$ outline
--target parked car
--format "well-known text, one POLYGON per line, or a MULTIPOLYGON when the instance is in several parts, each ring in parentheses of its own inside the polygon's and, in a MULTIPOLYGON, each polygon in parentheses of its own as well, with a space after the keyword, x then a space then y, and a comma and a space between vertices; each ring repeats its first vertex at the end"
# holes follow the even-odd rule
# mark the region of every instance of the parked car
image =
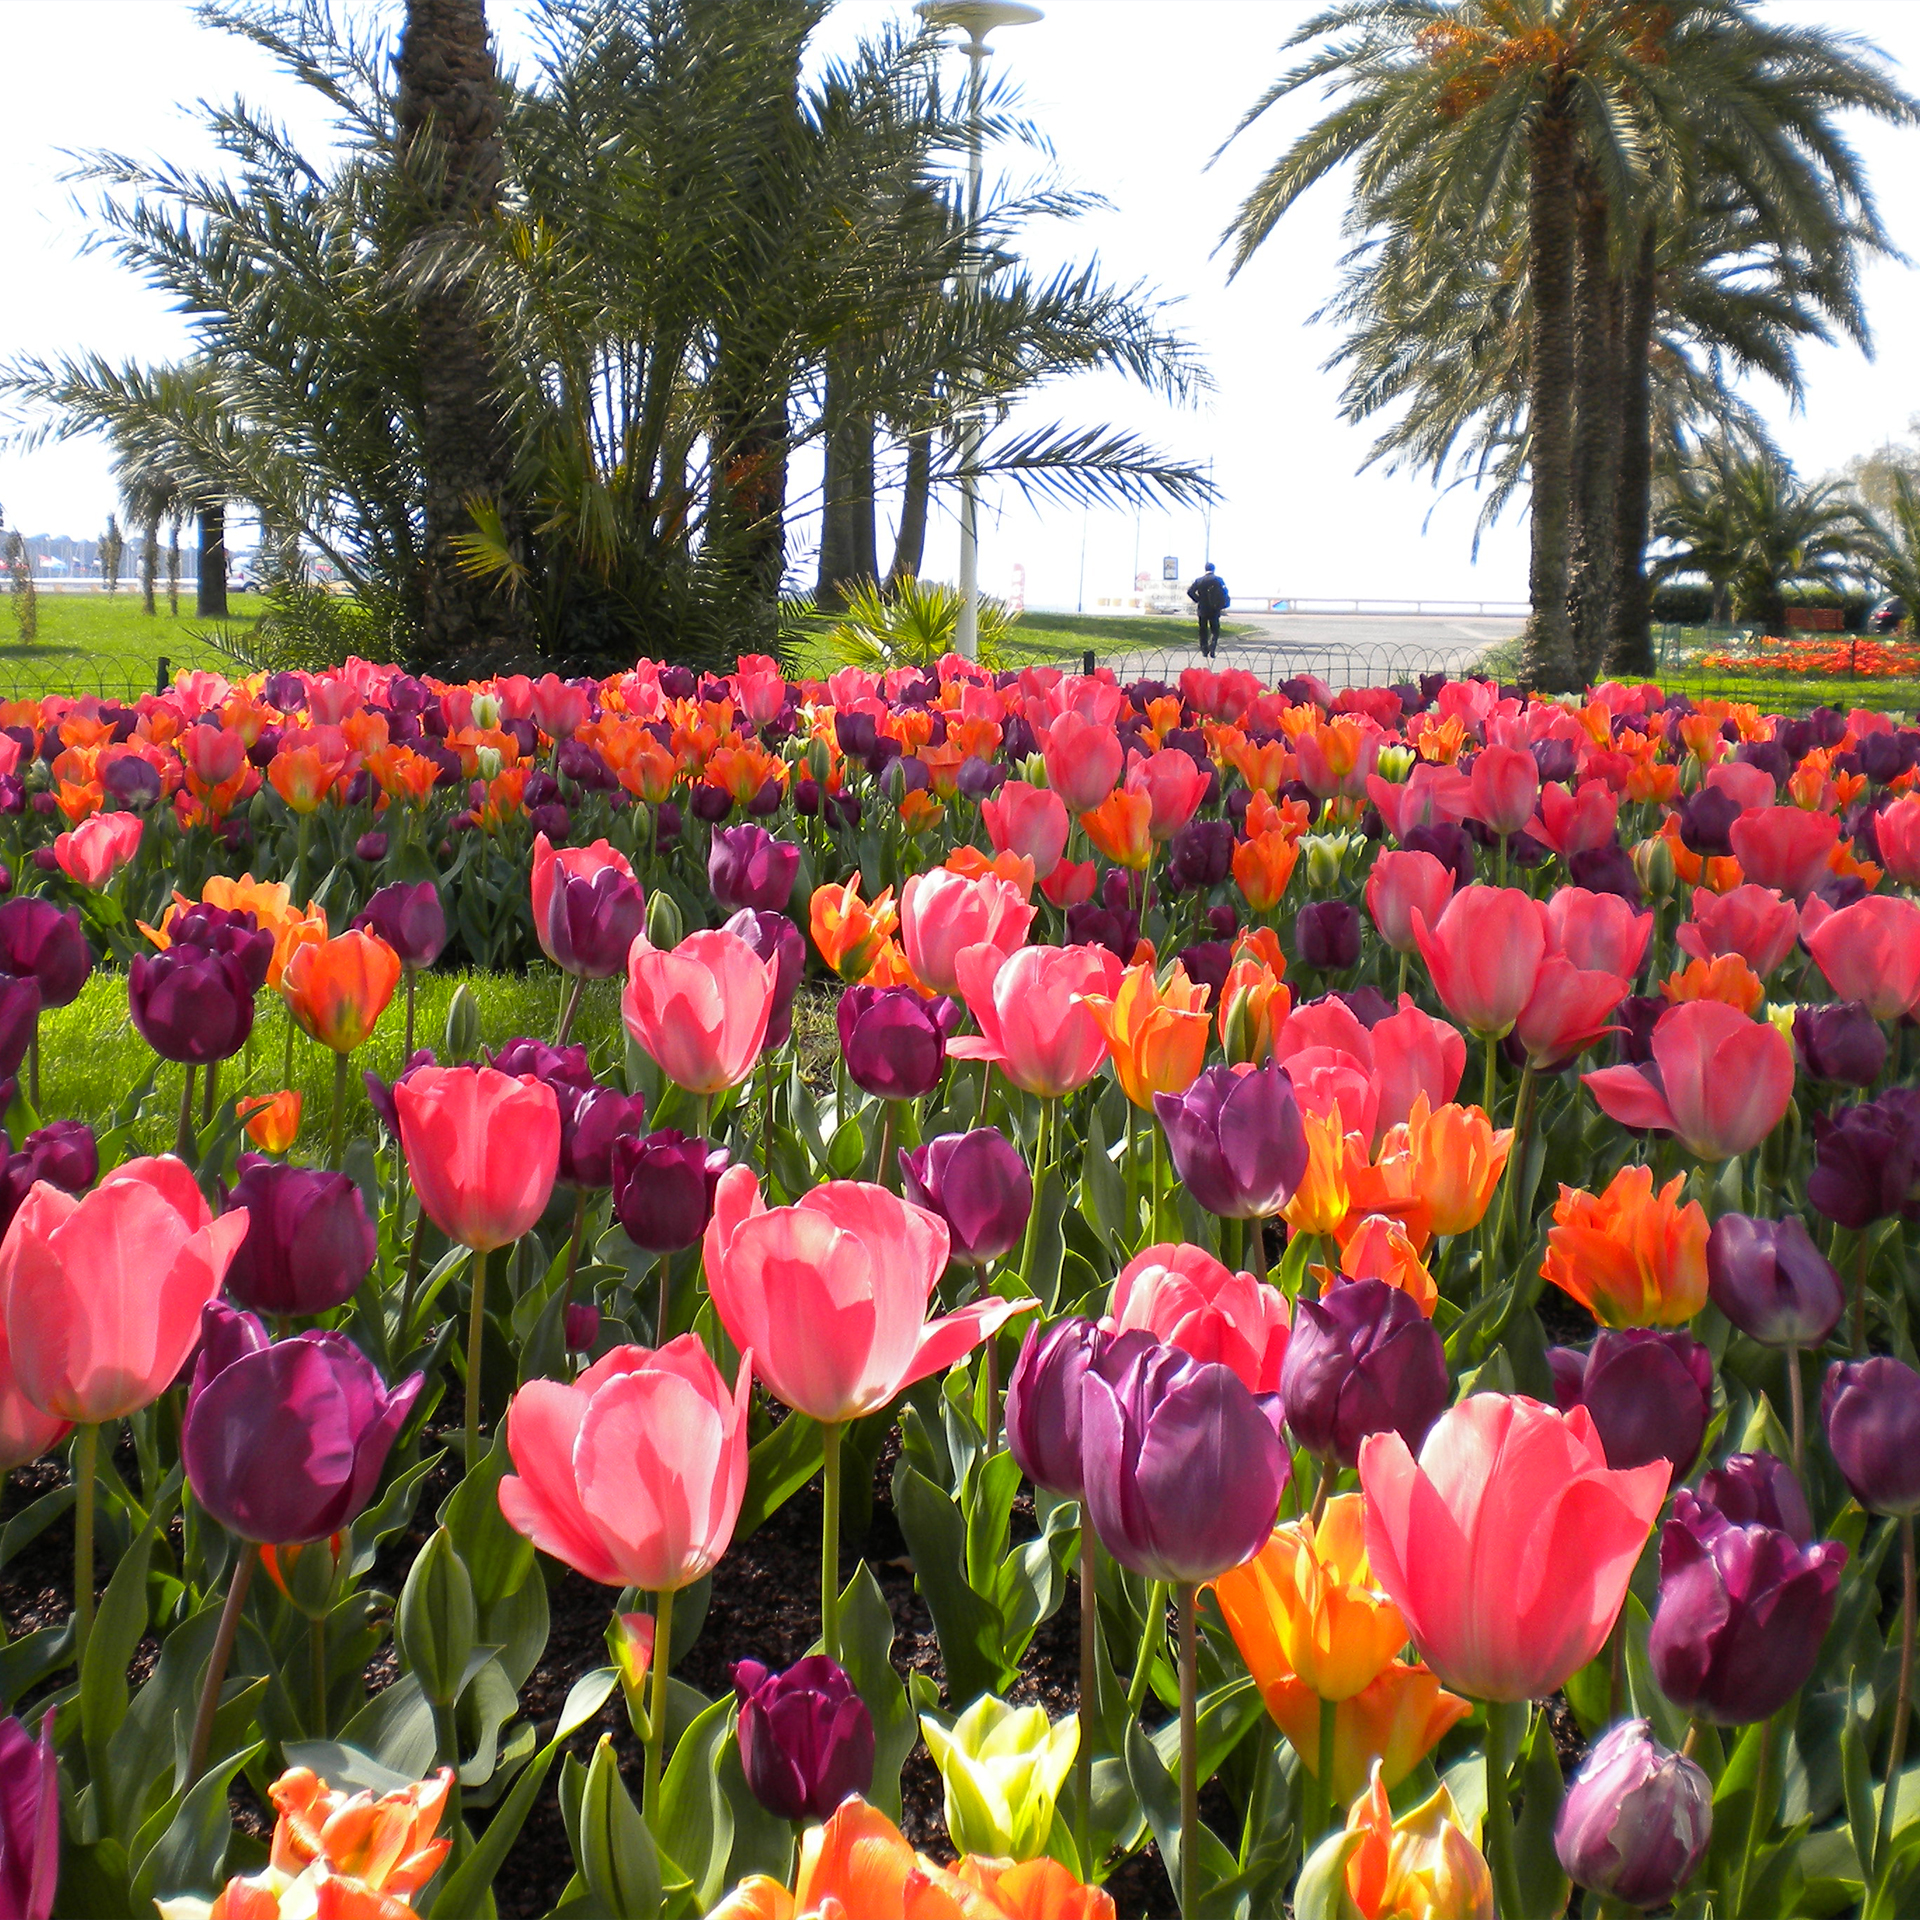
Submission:
POLYGON ((1909 609, 1903 599, 1893 596, 1879 604, 1873 611, 1870 617, 1871 628, 1876 634, 1885 635, 1893 633, 1907 619, 1909 609))

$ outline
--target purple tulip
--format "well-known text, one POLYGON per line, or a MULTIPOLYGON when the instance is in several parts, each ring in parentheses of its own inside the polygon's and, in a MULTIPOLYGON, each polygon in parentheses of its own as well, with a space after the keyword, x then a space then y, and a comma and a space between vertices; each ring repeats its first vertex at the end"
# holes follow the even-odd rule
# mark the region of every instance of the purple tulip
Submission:
POLYGON ((1837 1274, 1810 1238, 1801 1219, 1791 1215, 1776 1221, 1728 1213, 1715 1222, 1708 1239, 1707 1259, 1711 1301, 1735 1327, 1763 1345, 1782 1347, 1820 1347, 1843 1315, 1846 1300, 1837 1274))
POLYGON ((132 1023, 155 1052, 166 1059, 196 1067, 229 1057, 243 1046, 254 1024, 254 995, 239 960, 189 945, 175 945, 162 952, 136 955, 129 966, 128 993, 132 1023))
POLYGON ((1576 1885, 1634 1908, 1650 1909, 1667 1905, 1689 1881, 1705 1856, 1712 1832, 1712 1785, 1698 1764, 1657 1744, 1645 1720, 1630 1720, 1611 1727, 1593 1747, 1569 1785, 1555 1821, 1553 1842, 1562 1868, 1576 1885))
POLYGON ((1807 1182, 1807 1200, 1820 1213, 1840 1226, 1858 1230, 1895 1214, 1920 1218, 1920 1092, 1897 1088, 1874 1101, 1814 1115, 1815 1166, 1807 1182))
POLYGON ((1201 1207, 1218 1217, 1245 1220, 1279 1213, 1308 1169, 1308 1147, 1290 1076, 1278 1065, 1238 1074, 1231 1066, 1217 1065, 1204 1070, 1184 1094, 1155 1093, 1153 1102, 1178 1178, 1201 1207))
POLYGON ((726 920, 723 928, 746 941, 760 958, 776 957, 778 967, 763 1053, 785 1045, 792 1035, 792 1006, 806 963, 806 943, 797 926, 782 913, 744 908, 726 920))
POLYGON ((1009 1450, 1023 1474, 1036 1485, 1062 1497, 1083 1498, 1080 1387, 1083 1376, 1118 1347, 1121 1361, 1152 1343, 1151 1336, 1137 1331, 1115 1337, 1084 1316, 1071 1316, 1045 1329, 1030 1323, 1006 1390, 1004 1415, 1009 1450))
POLYGON ((111 762, 101 777, 104 792, 118 807, 137 812, 150 808, 161 799, 162 783, 158 770, 138 755, 129 754, 111 762))
POLYGON ((0 975, 0 1077, 11 1077, 16 1074, 36 1033, 43 999, 37 981, 30 976, 0 975))
POLYGON ((1660 1545, 1660 1592, 1649 1636, 1649 1654, 1660 1689, 1680 1710, 1724 1725, 1751 1724, 1772 1717, 1810 1678, 1832 1618, 1847 1547, 1832 1541, 1804 1547, 1785 1532, 1757 1524, 1738 1525, 1684 1487, 1676 1492, 1660 1545))
POLYGON ((905 1198, 941 1218, 949 1227, 951 1260, 962 1265, 983 1266, 1020 1246, 1032 1207, 1032 1178, 1018 1150, 997 1129, 981 1128, 966 1133, 935 1136, 916 1149, 898 1150, 905 1198))
POLYGON ((559 1048, 529 1037, 515 1037, 487 1056, 487 1063, 496 1070, 516 1077, 531 1076, 558 1091, 563 1086, 584 1092, 596 1086, 586 1048, 579 1043, 559 1048))
POLYGON ((53 1739, 54 1709, 49 1707, 43 1715, 37 1740, 16 1716, 0 1721, 0 1912, 10 1920, 49 1920, 57 1889, 61 1847, 58 1766, 53 1739))
POLYGON ((727 913, 745 909, 780 912, 788 905, 798 871, 801 848, 776 838, 765 829, 751 822, 737 826, 716 828, 712 836, 708 867, 709 886, 715 901, 727 913))
POLYGON ((949 998, 926 1001, 911 987, 879 988, 855 985, 843 990, 836 1009, 839 1038, 849 1077, 865 1092, 888 1101, 920 1098, 938 1086, 945 1064, 947 1039, 958 1023, 961 1008, 949 998))
POLYGON ((1869 1512, 1906 1516, 1920 1512, 1920 1373, 1894 1357, 1880 1356, 1831 1364, 1823 1386, 1821 1408, 1828 1445, 1854 1498, 1869 1512))
POLYGON ((1711 1353, 1684 1331, 1637 1327, 1601 1330, 1586 1355, 1564 1348, 1550 1352, 1557 1398, 1563 1411, 1582 1404, 1592 1419, 1610 1469, 1624 1470, 1662 1459, 1671 1464, 1676 1481, 1687 1473, 1697 1456, 1709 1422, 1714 1374, 1711 1353))
POLYGON ((371 830, 360 835, 356 840, 354 848, 355 858, 369 864, 377 864, 385 859, 389 848, 389 836, 383 832, 371 830))
POLYGON ((1361 926, 1358 910, 1345 899, 1312 902, 1300 909, 1295 922, 1295 952, 1302 965, 1320 972, 1339 972, 1355 966, 1360 956, 1361 926))
POLYGON ((225 1211, 245 1211, 250 1223, 227 1273, 227 1291, 245 1307, 265 1315, 306 1317, 325 1313, 349 1300, 371 1270, 378 1251, 378 1236, 357 1185, 344 1174, 287 1165, 248 1155, 225 1211))
POLYGON ((1786 1533, 1803 1547, 1813 1541, 1813 1524, 1800 1483, 1787 1463, 1770 1453, 1764 1451, 1731 1455, 1721 1466, 1701 1475, 1698 1496, 1736 1526, 1759 1525, 1786 1533))
POLYGON ((1677 813, 1680 838, 1689 852, 1706 857, 1724 857, 1731 854, 1730 830, 1742 812, 1741 804, 1724 787, 1702 786, 1682 800, 1677 813))
POLYGON ((390 1392, 369 1360, 342 1334, 311 1332, 271 1344, 258 1320, 214 1302, 203 1309, 201 1350, 191 1383, 181 1439, 182 1459, 193 1494, 210 1515, 241 1538, 278 1546, 325 1538, 349 1525, 370 1503, 393 1444, 420 1391, 425 1376, 415 1373, 390 1392))
POLYGON ((783 1820, 823 1822, 849 1797, 870 1792, 876 1758, 872 1715, 842 1667, 825 1655, 809 1655, 778 1674, 752 1659, 737 1663, 731 1671, 738 1703, 737 1734, 741 1766, 749 1789, 765 1809, 783 1820))
POLYGON ((77 997, 93 969, 93 956, 83 933, 77 909, 61 910, 40 896, 24 895, 0 903, 0 972, 34 977, 39 986, 44 1007, 65 1007, 77 997))
POLYGON ((272 932, 260 928, 252 911, 233 911, 194 902, 177 915, 167 929, 172 947, 186 946, 229 957, 238 964, 252 992, 258 993, 266 982, 274 954, 275 941, 272 932))
POLYGON ((1203 1582, 1253 1557, 1271 1533, 1291 1467, 1270 1413, 1229 1367, 1196 1361, 1177 1349, 1152 1341, 1126 1352, 1117 1341, 1081 1379, 1081 1445, 1085 1508, 1100 1541, 1124 1568, 1141 1576, 1176 1583, 1203 1582))
POLYGON ((429 880, 413 884, 396 882, 374 892, 353 926, 375 934, 391 946, 405 967, 420 969, 432 966, 447 945, 448 933, 443 903, 437 886, 429 880))
POLYGON ((437 1064, 432 1049, 421 1048, 414 1051, 403 1064, 402 1070, 391 1083, 383 1081, 371 1069, 363 1072, 363 1081, 369 1102, 382 1125, 390 1136, 397 1140, 400 1135, 393 1090, 417 1070, 437 1064))
POLYGON ((1088 900, 1067 908, 1065 919, 1066 942, 1070 945, 1101 946, 1112 952, 1125 963, 1130 962, 1139 940, 1139 915, 1128 907, 1107 907, 1088 900))
POLYGON ((645 900, 640 884, 611 865, 587 875, 569 873, 556 861, 553 865, 542 944, 563 972, 587 978, 609 978, 626 970, 629 949, 645 925, 645 900))
POLYGON ((1310 1453, 1355 1468, 1361 1443, 1372 1432, 1397 1431, 1414 1453, 1453 1395, 1441 1336, 1407 1293, 1375 1278, 1339 1283, 1322 1299, 1299 1298, 1282 1369, 1280 1392, 1289 1429, 1310 1453))
POLYGON ((596 1085, 583 1090, 559 1083, 553 1087, 559 1108, 561 1139, 557 1178, 564 1186, 595 1191, 609 1188, 614 1142, 623 1135, 637 1136, 645 1131, 646 1103, 644 1096, 627 1096, 614 1089, 596 1085))
POLYGON ((92 1186, 99 1173, 99 1152, 92 1126, 77 1120, 56 1120, 25 1135, 21 1151, 32 1162, 33 1179, 46 1181, 75 1195, 92 1186))
POLYGON ((1793 1040, 1801 1067, 1813 1079, 1864 1089, 1875 1081, 1885 1066, 1889 1047, 1884 1029, 1861 1002, 1841 1002, 1823 1005, 1803 1005, 1796 1010, 1793 1022, 1793 1040))
POLYGON ((599 1307, 592 1303, 574 1302, 566 1307, 564 1315, 564 1337, 568 1351, 589 1353, 598 1340, 602 1317, 599 1307))
POLYGON ((1171 891, 1207 891, 1224 882, 1230 870, 1235 837, 1232 823, 1225 820, 1195 820, 1189 822, 1173 836, 1168 849, 1167 882, 1171 891))
POLYGON ((711 1216, 715 1188, 730 1159, 726 1150, 673 1129, 662 1129, 643 1136, 623 1134, 613 1142, 610 1181, 615 1215, 635 1246, 648 1253, 664 1256, 699 1242, 711 1216))
POLYGON ((703 782, 693 786, 688 797, 688 807, 696 819, 713 825, 726 819, 733 809, 733 801, 729 791, 703 782))
POLYGON ((1233 947, 1225 940, 1196 942, 1180 949, 1176 957, 1185 970, 1190 981, 1206 988, 1209 994, 1205 1005, 1210 1009, 1218 1006, 1233 959, 1233 947))

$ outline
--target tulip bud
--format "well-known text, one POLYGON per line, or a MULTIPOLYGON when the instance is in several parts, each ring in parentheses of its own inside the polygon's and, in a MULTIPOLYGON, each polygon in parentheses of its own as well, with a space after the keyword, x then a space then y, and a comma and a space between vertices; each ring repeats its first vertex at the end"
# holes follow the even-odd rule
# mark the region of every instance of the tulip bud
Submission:
POLYGON ((498 731, 502 716, 502 709, 499 697, 491 693, 476 693, 472 698, 470 711, 473 726, 480 731, 498 731))
POLYGON ((1021 1861, 1044 1853, 1060 1793, 1072 1768, 1079 1741, 1079 1719, 1072 1714, 1050 1725, 1043 1707, 1015 1708, 989 1694, 978 1699, 948 1727, 929 1714, 921 1717, 922 1735, 944 1783, 946 1824, 954 1845, 962 1852, 1021 1861))
POLYGON ((1650 899, 1662 899, 1671 896, 1677 881, 1671 845, 1663 836, 1654 836, 1636 843, 1631 852, 1633 868, 1643 893, 1650 899))
POLYGON ((617 1671, 630 1715, 637 1729, 645 1726, 647 1681, 655 1646, 656 1617, 649 1613, 616 1613, 608 1625, 605 1637, 617 1671))
POLYGON ((1735 1327, 1766 1346, 1815 1347, 1822 1345, 1845 1311, 1845 1296, 1836 1272, 1813 1243, 1801 1219, 1791 1215, 1776 1221, 1728 1213, 1714 1223, 1706 1245, 1710 1299, 1735 1327))
POLYGON ((1909 1516, 1920 1511, 1920 1373, 1892 1356, 1834 1363, 1828 1370, 1822 1393, 1822 1416, 1830 1449, 1855 1499, 1870 1513, 1909 1516))
POLYGON ((823 738, 814 737, 808 741, 802 759, 811 778, 823 788, 827 785, 831 771, 831 752, 823 738))
POLYGON ((395 1636, 402 1662, 432 1705, 449 1708, 455 1704, 477 1636, 477 1614, 471 1578, 445 1526, 438 1528, 410 1571, 395 1614, 395 1636))
POLYGON ((339 1597, 339 1572, 346 1559, 343 1550, 347 1537, 344 1533, 318 1540, 281 1545, 263 1544, 260 1549, 261 1567, 288 1601, 309 1620, 327 1620, 339 1597))
POLYGON ((1296 955, 1304 966, 1322 972, 1342 972, 1358 963, 1361 937, 1359 914, 1351 903, 1341 898, 1310 903, 1300 909, 1295 922, 1296 955))
POLYGON ((1402 745, 1381 747, 1377 757, 1375 769, 1383 779, 1398 784, 1406 781, 1419 757, 1413 748, 1402 745))
POLYGON ((1554 1824, 1554 1845, 1563 1870, 1581 1888, 1643 1910, 1666 1906, 1688 1882, 1704 1857, 1712 1832, 1712 1785, 1699 1765, 1657 1744, 1645 1719, 1616 1724, 1596 1743, 1570 1783, 1554 1824))
POLYGON ((844 1670, 825 1655, 811 1655, 778 1674, 751 1660, 737 1663, 731 1671, 738 1704, 737 1735, 741 1764, 750 1792, 779 1819, 825 1821, 849 1795, 866 1795, 872 1787, 875 1757, 873 1716, 844 1670))
POLYGON ((598 1306, 590 1302, 584 1303, 576 1302, 568 1305, 564 1317, 564 1338, 569 1352, 589 1353, 599 1337, 602 1316, 598 1306))
POLYGON ((1340 834, 1315 834, 1302 837, 1299 844, 1305 855, 1307 876, 1310 884, 1317 890, 1329 890, 1338 884, 1347 847, 1346 835, 1340 834))
POLYGON ((1018 777, 1031 786, 1045 788, 1049 786, 1044 755, 1036 751, 1027 755, 1021 764, 1018 777))
POLYGON ((648 943, 657 949, 670 950, 680 944, 684 934, 684 918, 676 900, 663 888, 656 888, 648 901, 645 924, 648 943))
POLYGON ((449 1002, 444 1031, 443 1052, 451 1062, 461 1063, 470 1060, 479 1049, 480 1021, 478 1003, 469 985, 463 982, 456 989, 449 1002))

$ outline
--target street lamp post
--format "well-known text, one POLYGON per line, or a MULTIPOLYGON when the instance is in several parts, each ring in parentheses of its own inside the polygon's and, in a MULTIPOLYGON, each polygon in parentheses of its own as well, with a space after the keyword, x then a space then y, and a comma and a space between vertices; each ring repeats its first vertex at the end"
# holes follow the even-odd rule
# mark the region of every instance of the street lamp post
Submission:
MULTIPOLYGON (((960 27, 969 35, 964 48, 969 60, 967 217, 969 240, 962 266, 962 282, 969 296, 977 291, 981 277, 981 253, 975 242, 979 220, 982 182, 981 126, 982 62, 989 50, 985 36, 996 27, 1036 23, 1043 17, 1041 9, 1018 0, 922 0, 915 10, 931 25, 960 27)), ((959 422, 961 473, 959 583, 962 599, 957 632, 958 651, 967 659, 978 656, 978 497, 973 468, 982 434, 979 406, 969 402, 961 411, 959 422)))

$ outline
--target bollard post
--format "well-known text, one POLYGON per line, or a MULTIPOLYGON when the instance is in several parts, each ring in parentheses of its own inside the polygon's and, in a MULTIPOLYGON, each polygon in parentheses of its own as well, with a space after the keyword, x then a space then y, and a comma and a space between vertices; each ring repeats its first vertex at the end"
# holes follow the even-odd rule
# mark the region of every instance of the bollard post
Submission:
POLYGON ((169 689, 171 676, 170 671, 170 660, 166 655, 158 656, 156 693, 164 695, 169 689))
POLYGON ((1091 677, 1095 671, 1095 654, 1093 650, 1088 649, 1083 652, 1083 660, 1082 671, 1085 676, 1091 677))

